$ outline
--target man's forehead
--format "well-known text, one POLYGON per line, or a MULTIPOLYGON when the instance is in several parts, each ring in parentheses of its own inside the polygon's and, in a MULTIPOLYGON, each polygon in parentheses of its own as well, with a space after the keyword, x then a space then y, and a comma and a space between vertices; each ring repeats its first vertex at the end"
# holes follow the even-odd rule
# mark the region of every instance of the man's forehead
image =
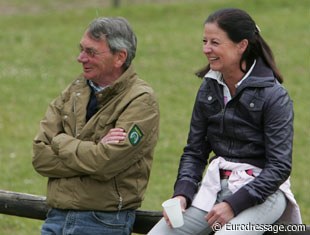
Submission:
POLYGON ((104 47, 104 48, 108 47, 107 43, 105 39, 100 40, 96 40, 90 37, 88 33, 87 34, 87 30, 83 35, 80 41, 80 45, 84 47, 89 47, 93 48, 104 47))

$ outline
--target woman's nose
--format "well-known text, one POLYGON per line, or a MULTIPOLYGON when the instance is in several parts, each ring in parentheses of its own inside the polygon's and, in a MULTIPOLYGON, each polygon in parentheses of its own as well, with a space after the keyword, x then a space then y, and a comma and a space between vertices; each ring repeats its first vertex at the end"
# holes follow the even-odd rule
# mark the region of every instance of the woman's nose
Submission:
POLYGON ((212 51, 210 46, 208 44, 204 44, 206 45, 203 45, 203 53, 206 54, 211 52, 212 51))

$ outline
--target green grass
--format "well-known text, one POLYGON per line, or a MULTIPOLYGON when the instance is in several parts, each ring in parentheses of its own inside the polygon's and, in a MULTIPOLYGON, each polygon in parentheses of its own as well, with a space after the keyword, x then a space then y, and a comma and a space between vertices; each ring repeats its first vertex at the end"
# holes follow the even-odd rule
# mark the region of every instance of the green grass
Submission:
MULTIPOLYGON (((182 0, 167 4, 151 3, 152 1, 142 4, 137 1, 134 5, 125 0, 121 8, 113 9, 107 4, 99 4, 100 1, 89 1, 89 5, 81 1, 55 1, 16 0, 5 3, 0 0, 0 83, 0 168, 1 176, 0 189, 41 195, 45 194, 46 180, 34 171, 31 164, 32 148, 32 140, 38 130, 38 123, 45 111, 49 102, 73 79, 80 73, 81 69, 76 60, 78 52, 77 45, 88 23, 97 16, 124 16, 130 21, 138 37, 138 52, 134 64, 140 76, 151 84, 157 93, 161 112, 161 132, 155 155, 150 182, 142 208, 152 210, 161 210, 161 202, 171 196, 176 175, 179 159, 186 141, 192 107, 196 93, 201 81, 193 76, 194 71, 205 64, 206 60, 202 53, 202 24, 209 13, 221 7, 240 7, 249 12, 261 29, 263 36, 273 49, 278 64, 285 78, 285 85, 294 101, 295 115, 295 129, 293 169, 291 179, 293 192, 301 208, 304 223, 310 224, 310 192, 308 171, 310 152, 310 88, 309 84, 310 66, 310 41, 309 15, 310 4, 308 0, 293 1, 289 0, 231 1, 227 0, 191 1, 182 0)), ((41 221, 15 217, 0 214, 0 234, 8 234, 21 235, 38 234, 41 221)))

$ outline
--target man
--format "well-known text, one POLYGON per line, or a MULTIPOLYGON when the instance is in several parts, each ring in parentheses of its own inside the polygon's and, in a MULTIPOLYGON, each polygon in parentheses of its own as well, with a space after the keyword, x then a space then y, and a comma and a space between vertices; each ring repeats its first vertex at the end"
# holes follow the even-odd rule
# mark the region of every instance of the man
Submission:
POLYGON ((136 48, 136 37, 125 18, 97 18, 89 25, 80 42, 80 53, 77 59, 83 68, 83 74, 69 85, 49 106, 44 118, 40 123, 40 130, 33 142, 33 148, 34 154, 32 163, 36 171, 44 177, 48 177, 47 202, 51 208, 42 227, 42 235, 54 234, 95 235, 109 235, 130 234, 132 229, 135 217, 135 210, 140 206, 148 182, 154 149, 158 138, 159 122, 159 108, 152 89, 143 81, 138 78, 131 63, 135 56, 136 48))

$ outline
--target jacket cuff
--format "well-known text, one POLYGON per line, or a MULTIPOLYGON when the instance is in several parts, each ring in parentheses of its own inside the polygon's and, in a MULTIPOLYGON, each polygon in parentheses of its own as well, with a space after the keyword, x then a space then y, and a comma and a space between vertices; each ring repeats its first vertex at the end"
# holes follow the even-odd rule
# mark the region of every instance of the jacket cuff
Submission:
POLYGON ((71 149, 73 149, 72 145, 77 145, 74 143, 75 138, 64 133, 62 133, 52 138, 51 147, 55 154, 59 156, 57 157, 60 157, 68 152, 67 150, 74 151, 71 149), (68 146, 71 145, 70 147, 68 146))
POLYGON ((188 208, 191 204, 193 200, 193 198, 197 190, 197 186, 191 182, 190 181, 182 180, 181 181, 177 181, 174 188, 174 192, 173 197, 178 196, 180 195, 185 197, 187 201, 187 206, 188 208))
POLYGON ((64 134, 60 134, 58 135, 53 137, 52 141, 51 142, 51 147, 55 154, 58 155, 59 153, 60 147, 60 143, 59 139, 63 137, 61 136, 64 134))
POLYGON ((246 189, 242 188, 230 196, 224 199, 223 201, 228 203, 231 207, 233 211, 235 216, 236 216, 241 212, 244 210, 253 206, 256 204, 249 192, 246 189))

